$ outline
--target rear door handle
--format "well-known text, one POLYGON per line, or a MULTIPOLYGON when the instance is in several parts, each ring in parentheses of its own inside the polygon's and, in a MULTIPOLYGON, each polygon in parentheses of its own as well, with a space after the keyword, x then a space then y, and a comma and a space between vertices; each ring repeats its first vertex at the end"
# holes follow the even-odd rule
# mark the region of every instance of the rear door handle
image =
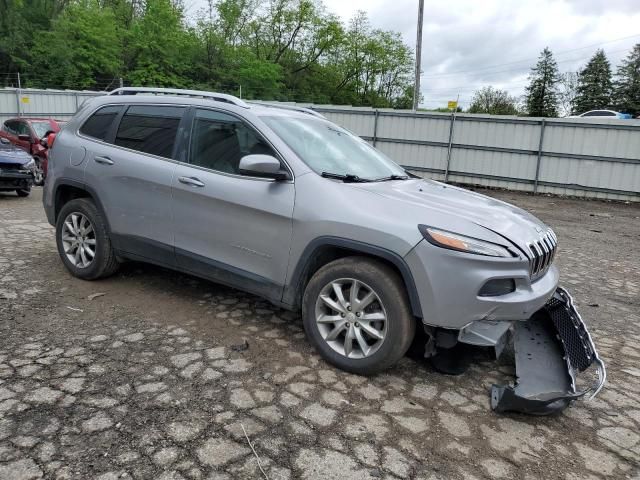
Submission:
POLYGON ((179 182, 184 184, 196 187, 203 187, 206 185, 198 179, 199 178, 191 177, 185 177, 183 176, 178 178, 179 182))
POLYGON ((96 163, 107 165, 114 165, 114 163, 109 157, 103 156, 97 156, 93 158, 96 163))

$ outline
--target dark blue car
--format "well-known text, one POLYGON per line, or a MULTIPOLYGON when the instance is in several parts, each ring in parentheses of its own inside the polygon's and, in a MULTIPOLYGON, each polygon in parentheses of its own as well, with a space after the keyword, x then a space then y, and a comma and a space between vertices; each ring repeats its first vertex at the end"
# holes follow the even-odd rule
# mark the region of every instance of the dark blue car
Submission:
POLYGON ((10 143, 7 139, 0 138, 0 191, 15 191, 20 196, 25 197, 29 195, 33 184, 36 165, 34 159, 26 152, 10 143))

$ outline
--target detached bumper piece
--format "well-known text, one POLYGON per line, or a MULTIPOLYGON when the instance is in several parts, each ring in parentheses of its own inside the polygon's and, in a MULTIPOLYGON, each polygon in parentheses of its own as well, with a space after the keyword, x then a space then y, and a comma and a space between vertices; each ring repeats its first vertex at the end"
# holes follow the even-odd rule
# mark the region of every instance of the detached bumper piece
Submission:
POLYGON ((515 322, 513 339, 514 343, 517 381, 514 386, 503 386, 493 385, 491 389, 491 408, 497 412, 518 412, 535 415, 547 415, 561 411, 573 401, 583 397, 591 400, 602 388, 606 379, 605 365, 599 357, 587 328, 573 304, 573 299, 565 289, 558 287, 554 295, 544 307, 533 315, 527 322, 515 322), (597 380, 592 386, 577 391, 576 383, 577 375, 593 365, 596 369, 597 380))

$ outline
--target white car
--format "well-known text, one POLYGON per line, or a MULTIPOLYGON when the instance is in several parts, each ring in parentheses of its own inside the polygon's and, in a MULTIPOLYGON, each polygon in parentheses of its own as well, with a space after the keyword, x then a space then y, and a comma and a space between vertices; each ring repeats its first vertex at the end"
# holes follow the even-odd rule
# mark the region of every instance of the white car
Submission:
POLYGON ((632 117, 631 115, 617 112, 612 110, 592 110, 579 115, 573 115, 568 118, 580 118, 601 117, 613 119, 631 119, 632 117))

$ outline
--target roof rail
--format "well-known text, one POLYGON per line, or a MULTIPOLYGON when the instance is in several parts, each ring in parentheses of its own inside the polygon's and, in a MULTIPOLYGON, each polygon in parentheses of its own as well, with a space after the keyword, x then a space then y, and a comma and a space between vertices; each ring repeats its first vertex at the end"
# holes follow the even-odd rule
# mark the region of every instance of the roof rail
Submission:
POLYGON ((205 98, 234 105, 245 108, 249 108, 249 106, 243 101, 235 96, 226 94, 213 92, 194 90, 163 88, 141 87, 121 87, 110 92, 109 95, 133 95, 149 93, 150 94, 176 96, 185 96, 199 98, 205 98))
POLYGON ((258 105, 270 108, 278 108, 287 110, 296 111, 303 113, 309 114, 319 118, 326 119, 326 117, 310 108, 301 107, 293 105, 283 104, 277 103, 273 103, 258 101, 250 101, 246 103, 258 105))

